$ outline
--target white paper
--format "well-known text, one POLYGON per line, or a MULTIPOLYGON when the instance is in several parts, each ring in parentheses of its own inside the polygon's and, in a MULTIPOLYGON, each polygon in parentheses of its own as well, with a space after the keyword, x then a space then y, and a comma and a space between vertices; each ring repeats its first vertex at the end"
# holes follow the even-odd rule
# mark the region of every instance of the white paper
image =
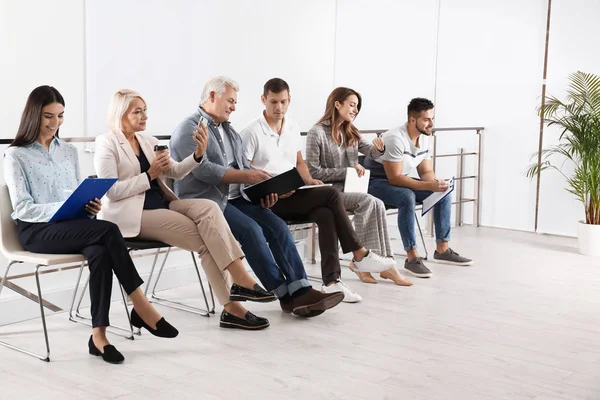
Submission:
POLYGON ((454 189, 454 177, 448 181, 448 188, 443 192, 434 192, 423 201, 422 210, 422 217, 430 210, 440 201, 454 189))
POLYGON ((346 169, 346 175, 344 187, 344 192, 347 193, 355 192, 360 193, 367 193, 368 189, 370 174, 370 170, 366 169, 364 175, 361 177, 358 176, 358 173, 355 168, 350 167, 346 169))
POLYGON ((307 189, 323 187, 328 186, 332 186, 332 184, 318 184, 316 185, 306 185, 298 188, 298 190, 307 189))

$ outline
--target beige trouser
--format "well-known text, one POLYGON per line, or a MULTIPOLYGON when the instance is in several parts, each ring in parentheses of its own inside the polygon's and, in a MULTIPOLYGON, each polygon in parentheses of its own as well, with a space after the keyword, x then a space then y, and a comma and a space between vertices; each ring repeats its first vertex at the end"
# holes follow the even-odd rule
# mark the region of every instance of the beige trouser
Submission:
POLYGON ((232 282, 230 274, 225 270, 234 260, 242 258, 244 254, 232 234, 222 212, 216 203, 210 200, 202 199, 174 200, 169 204, 170 209, 144 210, 142 214, 141 227, 139 238, 143 239, 160 241, 186 250, 200 253, 202 266, 220 304, 224 305, 230 302, 229 297, 232 282))

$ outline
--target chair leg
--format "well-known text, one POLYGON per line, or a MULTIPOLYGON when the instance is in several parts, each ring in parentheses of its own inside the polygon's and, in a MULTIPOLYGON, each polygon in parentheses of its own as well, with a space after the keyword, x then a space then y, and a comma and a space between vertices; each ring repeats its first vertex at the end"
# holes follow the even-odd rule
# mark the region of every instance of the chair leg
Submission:
POLYGON ((0 295, 5 285, 5 283, 7 279, 9 271, 13 264, 18 263, 15 261, 10 261, 5 271, 4 277, 3 277, 1 282, 0 283, 0 295))
MULTIPOLYGON (((214 313, 214 296, 213 299, 213 307, 211 311, 210 309, 201 277, 194 253, 191 252, 192 257, 204 299, 206 305, 206 309, 201 308, 188 305, 181 302, 170 300, 166 298, 157 296, 156 291, 156 287, 163 271, 165 263, 164 261, 155 279, 151 294, 152 302, 168 307, 208 317, 210 316, 211 312, 214 313)), ((211 290, 211 296, 212 294, 212 288, 211 290)))
MULTIPOLYGON (((77 296, 78 290, 82 275, 85 264, 85 262, 82 262, 82 264, 79 270, 78 275, 75 286, 74 287, 73 295, 71 301, 69 313, 69 320, 74 322, 74 318, 75 318, 74 312, 75 300, 77 296)), ((80 299, 77 306, 77 312, 79 311, 79 307, 81 303, 81 299, 80 299)))
MULTIPOLYGON (((80 310, 81 304, 88 287, 89 286, 90 276, 87 277, 86 282, 81 291, 76 307, 74 307, 75 299, 76 299, 82 274, 85 267, 85 261, 81 267, 78 276, 71 303, 71 308, 69 314, 69 320, 75 323, 79 323, 87 326, 92 327, 91 321, 91 317, 83 315, 80 310)), ((127 307, 126 296, 125 298, 122 286, 119 283, 119 287, 124 301, 129 329, 115 325, 107 326, 107 331, 130 340, 134 340, 134 334, 141 334, 138 332, 134 332, 131 322, 129 311, 127 307)))
POLYGON ((39 358, 43 361, 50 362, 50 351, 49 340, 46 321, 44 308, 42 299, 42 295, 40 282, 39 275, 39 269, 42 265, 37 265, 35 269, 35 275, 36 283, 38 294, 39 300, 40 298, 39 304, 44 336, 46 348, 46 358, 39 358))
POLYGON ((316 224, 312 222, 311 231, 311 256, 310 260, 312 264, 316 264, 316 245, 317 247, 316 238, 316 224))
MULTIPOLYGON (((50 361, 50 352, 49 339, 48 335, 44 309, 43 300, 39 278, 39 268, 43 265, 36 265, 35 270, 36 285, 38 294, 39 304, 45 342, 46 348, 46 352, 45 356, 34 353, 19 347, 15 346, 3 341, 0 341, 0 345, 4 346, 11 349, 37 358, 43 361, 48 362, 50 361)), ((9 270, 13 264, 18 263, 15 261, 11 261, 8 265, 4 276, 0 285, 0 292, 1 292, 7 278, 9 270)))
MULTIPOLYGON (((161 249, 159 248, 158 248, 155 254, 153 262, 144 293, 146 297, 153 277, 154 272, 161 249)), ((165 264, 171 249, 172 248, 168 248, 166 252, 162 263, 160 268, 161 272, 165 264)), ((130 250, 130 256, 133 251, 134 250, 130 250)), ((154 286, 155 288, 156 286, 156 282, 154 286)))
POLYGON ((428 258, 428 252, 424 239, 422 231, 418 217, 415 212, 415 220, 418 228, 422 243, 425 253, 425 257, 422 258, 425 260, 429 259, 428 258))
POLYGON ((197 262, 194 252, 190 252, 194 265, 199 282, 202 292, 206 307, 206 311, 213 314, 215 313, 214 296, 212 296, 212 287, 210 287, 210 291, 212 298, 213 305, 212 310, 210 309, 207 298, 203 283, 197 262))
POLYGON ((120 289, 127 318, 127 319, 129 326, 129 331, 131 334, 131 340, 134 340, 133 336, 134 334, 141 335, 141 328, 140 330, 139 328, 137 332, 134 332, 133 326, 131 322, 131 316, 128 308, 127 301, 127 295, 122 285, 119 285, 120 289))

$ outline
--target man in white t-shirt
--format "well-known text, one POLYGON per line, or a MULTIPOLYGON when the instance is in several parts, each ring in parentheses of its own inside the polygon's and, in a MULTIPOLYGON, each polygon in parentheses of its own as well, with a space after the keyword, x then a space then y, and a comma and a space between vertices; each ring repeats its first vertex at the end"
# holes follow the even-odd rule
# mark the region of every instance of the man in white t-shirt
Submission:
MULTIPOLYGON (((338 254, 338 239, 344 253, 353 252, 355 266, 363 270, 386 270, 394 264, 393 259, 386 259, 366 249, 360 244, 338 191, 329 185, 316 188, 299 190, 280 196, 278 201, 270 207, 274 213, 285 220, 295 221, 299 220, 315 222, 319 228, 319 244, 321 255, 321 264, 323 284, 322 289, 324 293, 344 292, 344 302, 358 302, 362 297, 351 291, 341 280, 341 271, 338 254)), ((260 117, 253 121, 241 132, 244 155, 252 167, 262 170, 274 176, 296 167, 306 185, 324 185, 321 181, 312 178, 301 152, 301 135, 299 125, 286 116, 290 101, 289 85, 281 78, 273 78, 266 82, 261 99, 265 107, 260 117)))
MULTIPOLYGON (((408 122, 400 127, 391 129, 383 134, 385 145, 385 154, 376 160, 367 158, 364 165, 371 170, 371 179, 368 192, 387 204, 398 208, 398 226, 407 255, 404 268, 415 276, 424 278, 431 277, 431 272, 424 264, 417 251, 414 225, 416 204, 421 202, 434 192, 444 192, 449 187, 446 181, 436 179, 432 162, 432 137, 434 122, 434 105, 429 99, 417 98, 411 100, 408 106, 408 122)), ((447 195, 434 206, 433 212, 437 247, 433 258, 439 262, 463 266, 472 265, 473 261, 454 252, 449 246, 451 224, 450 220, 452 203, 451 196, 447 195)))

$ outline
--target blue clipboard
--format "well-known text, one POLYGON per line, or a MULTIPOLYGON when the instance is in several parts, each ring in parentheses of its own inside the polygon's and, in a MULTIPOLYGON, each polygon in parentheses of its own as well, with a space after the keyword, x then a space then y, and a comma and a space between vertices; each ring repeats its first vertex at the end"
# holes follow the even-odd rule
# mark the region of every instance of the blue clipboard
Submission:
POLYGON ((59 221, 83 219, 88 218, 89 214, 85 210, 85 206, 92 200, 96 198, 101 199, 118 179, 116 178, 86 178, 75 190, 51 218, 49 222, 55 222, 59 221))

